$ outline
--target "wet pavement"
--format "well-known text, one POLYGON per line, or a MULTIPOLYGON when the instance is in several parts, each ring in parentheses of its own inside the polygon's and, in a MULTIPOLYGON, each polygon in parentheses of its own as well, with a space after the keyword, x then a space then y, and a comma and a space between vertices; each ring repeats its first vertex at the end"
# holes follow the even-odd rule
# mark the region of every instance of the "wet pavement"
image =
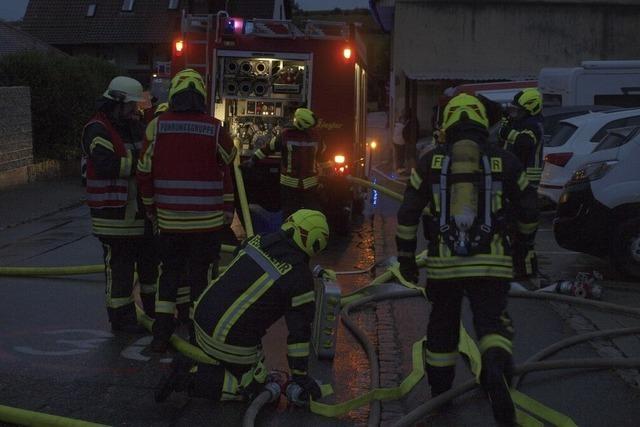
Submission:
MULTIPOLYGON (((637 426, 640 422, 640 373, 636 369, 592 371, 576 370, 551 371, 529 374, 519 390, 544 404, 570 417, 580 426, 637 426)), ((516 364, 521 363, 536 352, 560 340, 580 333, 624 327, 640 326, 640 319, 610 314, 563 304, 529 300, 511 299, 509 308, 516 330, 514 342, 514 357, 516 364)), ((597 270, 604 274, 604 301, 636 307, 640 307, 640 284, 624 282, 603 260, 586 255, 564 250, 555 243, 551 229, 552 212, 543 214, 536 245, 541 261, 541 271, 550 282, 561 279, 574 278, 577 272, 597 270)), ((410 371, 411 363, 409 351, 411 344, 425 334, 429 308, 423 300, 415 299, 389 302, 391 309, 387 316, 395 326, 395 341, 393 345, 402 356, 402 362, 380 369, 383 374, 404 378, 410 371)), ((440 426, 494 426, 488 401, 479 390, 455 399, 453 408, 448 413, 428 416, 421 425, 440 426)), ((564 350, 549 360, 600 357, 640 357, 640 337, 632 336, 582 344, 564 350)), ((396 220, 395 215, 398 203, 382 196, 375 213, 378 217, 375 228, 383 230, 383 236, 375 242, 379 256, 393 256, 396 220)), ((383 403, 383 425, 390 425, 429 398, 428 386, 425 379, 400 402, 383 403)), ((377 175, 378 182, 400 192, 404 191, 403 179, 381 170, 377 175)), ((472 378, 469 369, 459 360, 455 385, 461 384, 472 378)), ((463 319, 466 328, 473 337, 472 319, 469 308, 465 306, 463 319)), ((418 233, 420 249, 426 247, 421 228, 418 233)), ((422 272, 421 283, 426 279, 422 272)))
MULTIPOLYGON (((216 404, 175 394, 165 404, 156 404, 151 396, 159 378, 167 372, 171 354, 162 357, 146 352, 149 336, 111 335, 104 306, 104 281, 101 274, 54 278, 0 278, 0 404, 112 425, 155 426, 240 425, 247 405, 240 403, 216 404)), ((2 212, 12 213, 14 219, 0 233, 0 266, 43 266, 101 264, 101 248, 91 233, 86 208, 77 206, 81 191, 71 185, 64 193, 70 210, 45 201, 47 195, 56 199, 55 192, 41 188, 31 189, 43 198, 41 206, 54 206, 52 210, 40 209, 49 215, 31 215, 28 199, 21 208, 17 195, 11 208, 3 202, 2 212)), ((529 375, 520 390, 570 417, 580 426, 636 426, 640 417, 640 381, 637 370, 618 371, 557 371, 529 375)), ((352 315, 379 349, 382 386, 396 386, 411 370, 410 345, 424 335, 429 308, 423 300, 416 298, 378 303, 352 315)), ((559 304, 513 299, 509 309, 516 325, 515 360, 521 362, 543 347, 579 332, 625 326, 638 326, 639 320, 559 304)), ((364 216, 357 219, 349 236, 333 236, 328 250, 312 262, 340 271, 360 270, 395 254, 395 214, 398 204, 373 191, 364 216)), ((633 284, 625 283, 599 259, 562 250, 554 242, 547 213, 537 237, 543 272, 551 281, 575 276, 576 271, 597 269, 605 274, 605 301, 640 307, 640 296, 633 284)), ((312 361, 311 373, 320 380, 332 383, 336 393, 328 401, 343 401, 369 390, 370 370, 363 350, 340 324, 335 361, 312 361)), ((369 409, 365 406, 338 420, 314 415, 301 410, 283 407, 265 408, 258 417, 257 426, 313 426, 366 425, 369 409)), ((450 413, 429 417, 423 425, 448 426, 493 426, 489 405, 480 391, 457 398, 450 413)), ((640 340, 634 336, 572 347, 553 358, 594 357, 640 357, 640 340)), ((401 401, 382 403, 382 425, 390 425, 430 397, 424 380, 401 401)), ((286 327, 282 321, 272 327, 264 341, 269 367, 286 370, 286 327)), ((369 274, 339 275, 343 295, 372 281, 369 274)), ((403 180, 392 181, 377 173, 373 179, 401 193, 403 180)), ((467 368, 459 362, 456 384, 471 378, 467 368)), ((465 308, 464 322, 472 334, 470 314, 465 308)))
MULTIPOLYGON (((53 278, 24 278, 0 277, 0 286, 3 296, 0 300, 0 404, 56 415, 113 425, 185 425, 208 425, 215 421, 223 425, 240 425, 247 404, 235 403, 220 405, 175 394, 164 405, 153 402, 153 390, 161 377, 167 373, 171 354, 161 357, 147 351, 150 336, 114 335, 110 331, 104 306, 104 279, 102 274, 53 278)), ((75 187, 67 190, 70 207, 31 221, 16 220, 0 232, 0 266, 56 266, 100 264, 102 254, 98 241, 91 235, 87 208, 77 205, 82 193, 75 187)), ((323 382, 333 384, 335 393, 327 402, 353 398, 369 388, 369 366, 364 353, 345 329, 340 324, 335 361, 312 361, 311 373, 323 382)), ((339 270, 356 270, 366 268, 374 263, 374 244, 372 236, 372 222, 361 217, 356 222, 350 235, 342 237, 334 236, 328 249, 311 263, 339 270)), ((301 410, 281 407, 263 409, 256 425, 275 426, 310 425, 365 425, 368 417, 368 407, 363 407, 338 420, 317 416, 301 410)), ((286 325, 279 321, 269 331, 264 343, 268 367, 286 370, 286 325)), ((344 275, 339 277, 342 292, 347 293, 367 284, 372 279, 367 275, 344 275)), ((354 314, 357 323, 375 339, 375 317, 372 310, 354 314)), ((13 197, 14 210, 21 209, 18 197, 13 197)), ((61 209, 53 203, 51 210, 61 209)))

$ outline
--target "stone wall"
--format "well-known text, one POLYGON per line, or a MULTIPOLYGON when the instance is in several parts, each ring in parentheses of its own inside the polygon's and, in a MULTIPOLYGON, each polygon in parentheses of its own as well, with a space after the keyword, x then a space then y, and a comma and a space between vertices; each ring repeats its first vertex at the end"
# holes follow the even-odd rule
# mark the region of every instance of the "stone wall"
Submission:
POLYGON ((0 173, 15 170, 33 164, 33 149, 30 92, 29 87, 0 87, 0 173))

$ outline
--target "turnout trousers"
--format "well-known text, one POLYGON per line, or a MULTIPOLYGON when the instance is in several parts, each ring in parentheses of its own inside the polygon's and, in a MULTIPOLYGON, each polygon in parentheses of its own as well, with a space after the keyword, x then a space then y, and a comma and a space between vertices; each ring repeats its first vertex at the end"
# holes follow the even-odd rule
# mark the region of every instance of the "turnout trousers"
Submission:
MULTIPOLYGON (((171 336, 175 329, 174 316, 178 300, 183 306, 188 300, 191 307, 188 317, 192 317, 192 305, 208 285, 217 275, 218 264, 221 244, 218 230, 213 232, 175 233, 160 233, 159 238, 160 273, 156 303, 156 321, 153 328, 154 341, 161 345, 156 351, 165 350, 171 336), (189 293, 185 295, 187 289, 189 293)), ((192 343, 196 341, 193 332, 190 330, 192 343)), ((184 310, 180 316, 185 320, 184 310)))
POLYGON ((468 298, 473 315, 473 323, 482 356, 482 364, 481 385, 490 398, 493 408, 494 416, 500 425, 513 425, 515 414, 508 387, 510 383, 513 368, 512 351, 513 326, 506 309, 509 286, 509 282, 498 279, 471 278, 448 280, 430 280, 427 285, 427 295, 432 304, 427 329, 427 339, 425 352, 426 370, 433 397, 451 389, 455 374, 462 302, 464 295, 468 298))
POLYGON ((157 253, 153 237, 99 237, 103 248, 103 257, 105 266, 106 288, 105 292, 108 316, 113 328, 117 330, 124 326, 137 324, 133 293, 134 279, 134 274, 137 273, 140 286, 140 294, 144 309, 147 314, 153 317, 154 313, 154 304, 158 275, 158 264, 157 253))
POLYGON ((322 210, 320 200, 319 202, 317 187, 314 187, 306 189, 298 189, 282 185, 281 186, 281 204, 283 220, 298 210, 303 209, 322 210))

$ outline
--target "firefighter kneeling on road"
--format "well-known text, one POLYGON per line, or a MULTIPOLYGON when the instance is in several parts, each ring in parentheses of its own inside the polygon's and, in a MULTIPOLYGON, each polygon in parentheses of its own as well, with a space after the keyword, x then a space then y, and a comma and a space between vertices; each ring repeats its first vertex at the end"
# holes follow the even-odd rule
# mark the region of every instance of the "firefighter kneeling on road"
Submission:
POLYGON ((304 399, 321 397, 320 387, 307 373, 311 330, 315 309, 313 276, 308 264, 311 256, 318 254, 327 246, 329 230, 325 216, 317 211, 303 209, 296 212, 285 221, 279 232, 250 237, 239 247, 238 252, 226 271, 205 290, 195 305, 194 322, 198 347, 220 364, 196 364, 180 355, 175 359, 170 377, 161 384, 156 393, 156 401, 163 402, 174 391, 186 391, 190 396, 219 400, 238 400, 255 397, 267 378, 261 341, 268 328, 284 315, 288 329, 287 355, 293 381, 303 389, 304 399))
POLYGON ((325 148, 318 136, 312 129, 316 124, 315 114, 307 108, 299 108, 294 111, 293 126, 284 128, 282 132, 262 148, 257 150, 251 158, 243 163, 244 168, 252 168, 256 161, 265 158, 274 152, 281 152, 281 173, 280 177, 281 207, 284 219, 300 208, 315 209, 321 209, 318 195, 319 175, 320 169, 328 167, 330 163, 323 161, 325 153, 325 148))
MULTIPOLYGON (((153 339, 150 349, 155 352, 165 352, 176 326, 174 318, 179 284, 189 285, 191 290, 190 300, 194 301, 217 274, 217 266, 221 244, 219 233, 225 221, 223 171, 224 167, 234 161, 235 147, 220 121, 206 114, 206 90, 201 75, 192 69, 187 69, 177 73, 172 80, 169 92, 169 110, 156 117, 147 128, 147 144, 139 160, 137 177, 147 216, 158 225, 161 267, 156 304, 156 320, 153 326, 153 339)), ((195 336, 191 330, 192 341, 195 336)))
POLYGON ((418 274, 415 257, 419 219, 422 214, 428 249, 426 264, 427 282, 426 290, 433 307, 429 317, 425 355, 427 377, 434 397, 451 389, 455 371, 463 294, 469 298, 482 357, 481 385, 490 398, 494 416, 501 426, 515 425, 515 412, 508 386, 511 374, 513 325, 506 310, 510 279, 514 277, 510 230, 517 229, 521 240, 530 239, 535 231, 538 219, 535 190, 530 185, 518 160, 503 149, 488 145, 488 121, 485 108, 477 98, 461 93, 452 99, 444 110, 443 125, 446 141, 423 155, 412 173, 398 214, 397 245, 401 273, 408 281, 417 282, 418 274))
POLYGON ((85 126, 82 137, 82 150, 87 159, 87 203, 90 208, 93 232, 100 240, 103 247, 106 278, 106 294, 108 315, 112 330, 139 333, 145 332, 137 323, 133 294, 134 274, 137 270, 140 283, 142 301, 145 312, 153 317, 157 275, 157 263, 151 224, 145 221, 144 210, 135 185, 135 160, 142 147, 144 135, 144 126, 136 117, 137 102, 144 100, 142 86, 137 80, 119 75, 112 80, 99 102, 98 111, 85 126))

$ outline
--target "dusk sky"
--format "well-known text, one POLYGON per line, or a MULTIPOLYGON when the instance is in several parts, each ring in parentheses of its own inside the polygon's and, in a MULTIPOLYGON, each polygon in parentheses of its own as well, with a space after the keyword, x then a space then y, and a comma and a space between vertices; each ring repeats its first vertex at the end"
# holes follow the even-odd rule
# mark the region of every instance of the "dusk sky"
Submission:
MULTIPOLYGON (((369 0, 297 0, 297 3, 304 9, 311 10, 340 8, 345 9, 350 9, 360 7, 368 8, 369 0)), ((23 16, 29 0, 0 0, 0 18, 11 21, 19 19, 23 16)))

